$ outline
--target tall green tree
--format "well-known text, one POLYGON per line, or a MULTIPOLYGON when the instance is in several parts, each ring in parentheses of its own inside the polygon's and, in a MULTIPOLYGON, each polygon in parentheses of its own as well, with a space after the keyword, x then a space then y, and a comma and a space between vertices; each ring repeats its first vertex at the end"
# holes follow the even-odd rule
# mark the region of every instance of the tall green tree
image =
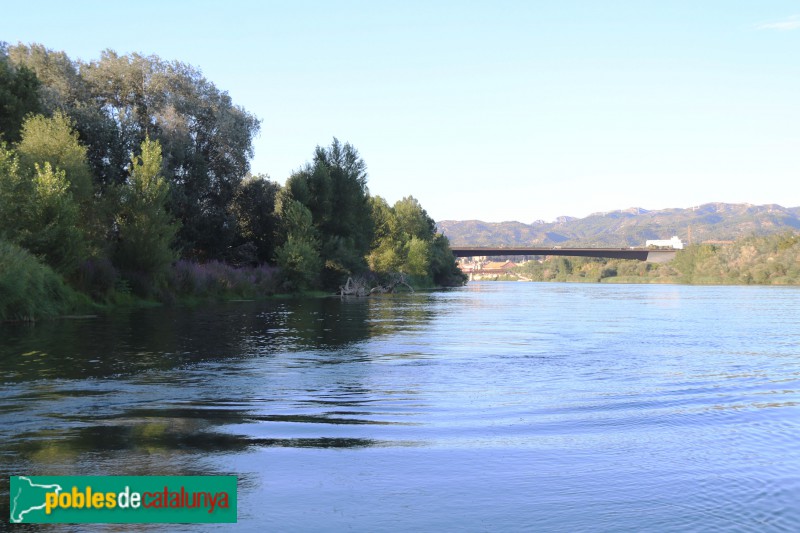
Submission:
POLYGON ((231 210, 237 222, 237 231, 234 245, 239 248, 251 245, 254 251, 253 260, 260 262, 273 261, 275 252, 276 234, 278 230, 278 216, 276 212, 276 197, 280 188, 278 184, 272 181, 265 175, 248 176, 240 185, 233 198, 231 210))
POLYGON ((5 141, 14 143, 20 139, 20 133, 23 120, 29 114, 39 113, 41 109, 39 92, 41 84, 33 71, 23 65, 17 66, 11 63, 8 57, 7 45, 0 42, 0 135, 5 141))
POLYGON ((169 207, 174 216, 183 223, 177 239, 185 254, 205 258, 223 258, 228 252, 235 238, 237 223, 231 210, 233 197, 239 185, 249 170, 249 161, 253 154, 252 140, 259 130, 259 121, 241 107, 234 105, 229 95, 204 78, 198 69, 182 63, 164 61, 156 56, 119 55, 108 49, 99 60, 82 66, 81 70, 91 96, 118 125, 121 150, 129 150, 148 135, 162 144, 165 176, 171 185, 169 207))
POLYGON ((33 174, 22 170, 18 156, 4 143, 0 143, 0 238, 24 247, 61 274, 69 274, 73 272, 81 258, 85 256, 85 240, 79 224, 79 208, 70 191, 70 187, 63 170, 54 169, 49 162, 34 165, 33 174))
POLYGON ((396 202, 393 208, 397 222, 397 226, 396 231, 400 232, 404 234, 404 240, 408 240, 412 237, 429 240, 435 235, 436 231, 435 223, 417 199, 412 196, 408 196, 396 202))
POLYGON ((403 248, 404 243, 397 240, 397 219, 393 210, 383 198, 379 196, 370 197, 371 212, 374 225, 374 234, 373 247, 367 257, 368 266, 374 272, 385 274, 386 273, 400 272, 403 268, 404 257, 403 248))
POLYGON ((381 197, 371 198, 372 214, 375 225, 375 237, 372 248, 367 258, 370 268, 381 275, 399 272, 415 276, 420 283, 450 286, 462 284, 467 280, 458 268, 446 237, 436 233, 435 224, 416 198, 410 196, 396 202, 391 208, 381 197))
POLYGON ((9 47, 9 58, 16 66, 23 66, 33 71, 41 82, 40 102, 44 115, 50 115, 60 111, 70 116, 74 121, 82 143, 88 148, 88 159, 99 184, 103 186, 122 183, 127 178, 127 166, 131 153, 137 149, 141 139, 135 142, 122 132, 128 131, 124 122, 118 122, 107 107, 95 98, 92 89, 85 76, 85 63, 71 60, 64 52, 51 50, 40 44, 20 44, 9 47))
POLYGON ((236 238, 237 222, 232 207, 233 198, 242 179, 246 176, 253 153, 252 140, 260 128, 258 119, 239 106, 234 105, 229 95, 204 78, 198 69, 179 62, 167 62, 155 56, 120 55, 110 50, 103 52, 99 60, 86 63, 69 59, 64 53, 48 50, 42 45, 20 45, 9 47, 9 60, 16 66, 23 65, 33 71, 42 82, 41 101, 47 114, 61 110, 73 119, 81 140, 88 149, 88 159, 102 191, 127 179, 130 154, 136 152, 146 137, 159 141, 162 147, 164 177, 170 184, 169 209, 182 224, 177 240, 185 255, 204 258, 225 258, 236 238))
POLYGON ((348 275, 366 270, 367 266, 365 258, 370 249, 374 231, 367 182, 366 164, 353 146, 348 143, 342 144, 335 137, 330 147, 317 147, 312 162, 289 178, 286 188, 291 198, 302 203, 311 212, 313 223, 319 232, 321 256, 324 262, 323 285, 329 288, 339 286, 348 275))
POLYGON ((430 261, 430 270, 435 284, 439 286, 460 286, 466 283, 467 279, 466 275, 460 270, 456 262, 455 257, 450 247, 449 240, 445 235, 439 233, 435 235, 432 243, 430 261))
POLYGON ((50 118, 41 115, 29 116, 22 125, 22 137, 17 146, 17 150, 22 168, 32 173, 36 164, 43 166, 47 161, 56 169, 64 171, 73 198, 77 204, 79 211, 78 225, 86 240, 87 253, 95 257, 107 255, 108 238, 113 221, 113 210, 116 205, 115 190, 103 190, 96 186, 92 169, 88 162, 88 151, 74 128, 76 122, 61 111, 56 111, 50 118))
POLYGON ((45 113, 49 114, 59 110, 63 110, 75 101, 84 100, 87 96, 84 84, 80 74, 80 63, 74 62, 62 51, 53 51, 40 44, 33 44, 27 45, 20 43, 19 44, 8 47, 8 57, 13 64, 18 67, 23 66, 33 71, 42 85, 40 92, 40 102, 45 113))
POLYGON ((161 173, 162 157, 160 144, 146 137, 141 146, 140 156, 132 155, 129 180, 122 186, 120 193, 120 206, 116 220, 118 231, 118 239, 114 253, 114 264, 123 272, 154 278, 161 274, 178 255, 171 247, 178 229, 178 225, 167 211, 166 206, 169 194, 169 185, 161 173))

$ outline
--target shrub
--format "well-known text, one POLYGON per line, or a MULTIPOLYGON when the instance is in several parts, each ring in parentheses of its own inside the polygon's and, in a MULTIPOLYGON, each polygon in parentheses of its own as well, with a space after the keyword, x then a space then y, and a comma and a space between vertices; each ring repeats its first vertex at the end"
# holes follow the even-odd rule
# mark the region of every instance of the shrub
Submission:
POLYGON ((33 320, 60 315, 89 307, 90 303, 87 298, 67 286, 59 275, 49 267, 41 263, 35 256, 16 245, 0 240, 0 320, 33 320))
POLYGON ((203 264, 185 260, 180 260, 174 264, 167 279, 168 289, 178 296, 208 298, 243 297, 251 298, 275 294, 278 284, 278 268, 267 265, 261 265, 253 267, 236 267, 217 261, 213 261, 203 264))
POLYGON ((111 295, 115 287, 118 277, 118 273, 108 258, 101 257, 89 259, 80 264, 76 272, 71 279, 71 282, 76 289, 90 296, 96 300, 105 300, 111 295))

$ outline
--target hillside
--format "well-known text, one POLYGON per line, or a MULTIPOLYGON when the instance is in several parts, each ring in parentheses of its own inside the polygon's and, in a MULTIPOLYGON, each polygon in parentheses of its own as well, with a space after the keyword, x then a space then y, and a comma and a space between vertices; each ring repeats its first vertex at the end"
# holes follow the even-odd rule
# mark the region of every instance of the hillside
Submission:
POLYGON ((787 208, 774 204, 757 206, 749 204, 710 203, 690 208, 678 208, 650 211, 639 208, 592 214, 584 218, 560 217, 553 222, 537 221, 531 224, 516 222, 489 223, 476 220, 457 221, 447 220, 438 222, 439 231, 443 232, 454 246, 488 246, 501 245, 514 246, 537 245, 594 246, 642 246, 647 239, 668 238, 675 234, 688 243, 690 227, 692 242, 699 243, 706 241, 725 241, 753 235, 765 235, 791 229, 800 229, 800 207, 787 208))

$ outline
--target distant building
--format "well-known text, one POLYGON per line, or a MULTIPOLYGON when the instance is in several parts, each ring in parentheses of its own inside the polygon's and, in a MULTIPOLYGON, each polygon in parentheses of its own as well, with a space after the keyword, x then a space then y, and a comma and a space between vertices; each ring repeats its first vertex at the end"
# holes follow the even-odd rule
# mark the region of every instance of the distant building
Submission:
POLYGON ((476 274, 478 271, 482 274, 504 274, 509 272, 518 265, 510 260, 503 262, 488 262, 484 264, 478 269, 475 270, 476 274))
POLYGON ((476 265, 464 262, 460 262, 459 261, 458 266, 461 271, 466 274, 471 274, 474 270, 476 265))
POLYGON ((509 260, 504 262, 498 261, 491 261, 487 262, 477 261, 473 263, 463 262, 459 262, 458 266, 464 274, 480 276, 485 275, 495 275, 510 274, 517 265, 518 264, 509 260))
POLYGON ((645 246, 649 247, 683 249, 683 244, 679 237, 675 236, 668 240, 647 240, 645 246))

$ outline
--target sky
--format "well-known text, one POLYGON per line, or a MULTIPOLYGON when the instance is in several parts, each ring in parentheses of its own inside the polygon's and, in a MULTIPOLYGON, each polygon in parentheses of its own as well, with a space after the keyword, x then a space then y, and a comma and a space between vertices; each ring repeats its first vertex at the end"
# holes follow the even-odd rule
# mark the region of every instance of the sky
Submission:
POLYGON ((334 137, 354 145, 368 166, 370 192, 393 202, 412 194, 435 220, 535 221, 636 207, 657 209, 723 202, 800 206, 800 4, 796 1, 751 0, 589 1, 284 1, 39 1, 5 4, 0 15, 0 41, 38 43, 85 61, 97 59, 103 49, 150 55, 191 64, 262 123, 250 169, 281 183, 311 159, 315 147, 329 145, 334 137))

